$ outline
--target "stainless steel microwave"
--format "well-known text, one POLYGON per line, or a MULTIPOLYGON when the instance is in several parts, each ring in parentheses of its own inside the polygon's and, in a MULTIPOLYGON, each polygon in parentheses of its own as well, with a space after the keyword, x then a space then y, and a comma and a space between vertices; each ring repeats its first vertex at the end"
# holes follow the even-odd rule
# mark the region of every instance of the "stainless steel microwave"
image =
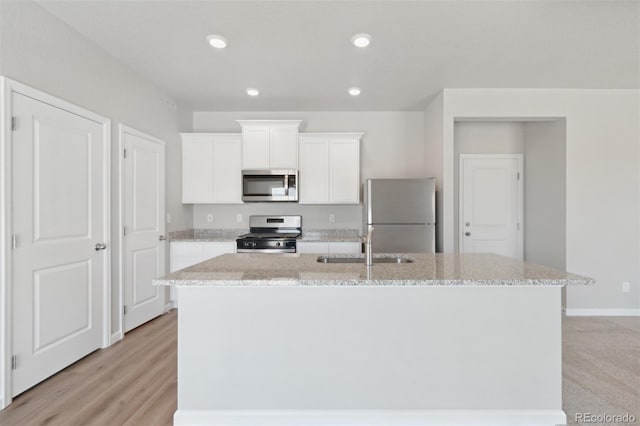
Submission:
POLYGON ((298 202, 298 170, 269 169, 267 170, 242 170, 242 200, 246 202, 298 202))

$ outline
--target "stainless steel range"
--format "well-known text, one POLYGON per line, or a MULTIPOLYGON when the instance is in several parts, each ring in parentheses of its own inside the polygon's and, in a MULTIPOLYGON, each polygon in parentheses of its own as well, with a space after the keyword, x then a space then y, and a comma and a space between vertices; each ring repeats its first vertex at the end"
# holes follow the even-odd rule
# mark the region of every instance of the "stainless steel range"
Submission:
POLYGON ((294 253, 297 251, 296 246, 296 241, 301 235, 301 216, 250 216, 250 233, 239 236, 236 241, 238 253, 294 253))

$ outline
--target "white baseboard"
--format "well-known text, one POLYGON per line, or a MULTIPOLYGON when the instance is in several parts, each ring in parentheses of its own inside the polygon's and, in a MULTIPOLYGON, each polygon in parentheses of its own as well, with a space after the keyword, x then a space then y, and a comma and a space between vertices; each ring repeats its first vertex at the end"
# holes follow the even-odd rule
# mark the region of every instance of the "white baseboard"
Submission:
POLYGON ((565 311, 567 316, 640 316, 640 309, 566 309, 565 311))
POLYGON ((170 301, 169 302, 165 304, 163 313, 166 313, 172 309, 174 309, 174 302, 170 301))
POLYGON ((209 425, 214 426, 352 426, 426 426, 437 425, 446 426, 472 425, 503 426, 525 425, 529 426, 542 425, 566 425, 566 414, 561 410, 395 410, 182 410, 178 409, 174 415, 174 425, 181 426, 209 425))
POLYGON ((123 339, 123 334, 121 331, 117 331, 111 335, 110 345, 112 345, 117 342, 123 339))

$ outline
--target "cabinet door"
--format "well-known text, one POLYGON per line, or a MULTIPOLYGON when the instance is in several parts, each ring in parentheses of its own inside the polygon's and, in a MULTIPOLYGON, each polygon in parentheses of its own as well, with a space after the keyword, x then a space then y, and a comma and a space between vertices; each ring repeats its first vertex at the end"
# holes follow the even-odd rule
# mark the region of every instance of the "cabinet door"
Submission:
POLYGON ((360 242, 330 242, 328 248, 330 254, 360 254, 362 251, 360 242))
POLYGON ((230 253, 235 253, 235 242, 210 242, 206 243, 203 243, 203 260, 207 260, 220 255, 230 253))
POLYGON ((299 191, 299 204, 325 204, 329 202, 329 145, 328 138, 308 137, 300 136, 300 160, 299 181, 298 185, 299 191))
POLYGON ((360 182, 359 157, 359 140, 355 139, 331 138, 329 145, 329 199, 330 203, 343 204, 359 204, 360 182))
POLYGON ((270 154, 269 167, 273 169, 298 169, 298 153, 297 149, 298 141, 298 129, 294 127, 272 127, 270 130, 270 154))
POLYGON ((197 242, 171 242, 170 247, 170 272, 174 272, 200 262, 202 261, 203 251, 203 243, 197 242))
POLYGON ((308 254, 325 254, 329 253, 329 246, 327 242, 297 242, 297 252, 303 254, 307 253, 308 254))
POLYGON ((185 133, 182 137, 182 203, 211 203, 213 200, 213 170, 212 166, 213 156, 213 135, 186 135, 185 133))
POLYGON ((214 136, 213 151, 213 203, 222 203, 227 204, 242 203, 241 196, 242 191, 241 176, 241 161, 242 156, 241 135, 221 135, 219 136, 214 136))
POLYGON ((269 163, 269 157, 270 153, 269 142, 270 136, 269 127, 244 127, 242 133, 242 169, 266 169, 270 168, 269 163))

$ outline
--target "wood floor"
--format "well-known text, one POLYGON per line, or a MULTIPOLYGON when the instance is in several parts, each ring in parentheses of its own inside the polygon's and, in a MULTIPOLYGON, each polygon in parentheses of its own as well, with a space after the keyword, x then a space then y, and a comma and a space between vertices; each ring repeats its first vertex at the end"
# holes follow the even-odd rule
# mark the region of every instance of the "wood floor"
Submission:
MULTIPOLYGON (((43 425, 88 425, 105 426, 128 425, 171 425, 173 413, 176 409, 176 338, 177 312, 172 311, 127 334, 124 340, 107 349, 97 351, 14 399, 13 404, 0 413, 0 426, 43 425)), ((605 318, 571 317, 563 321, 563 392, 564 408, 570 424, 575 424, 575 412, 588 412, 595 414, 633 414, 640 424, 640 318, 605 318)))

